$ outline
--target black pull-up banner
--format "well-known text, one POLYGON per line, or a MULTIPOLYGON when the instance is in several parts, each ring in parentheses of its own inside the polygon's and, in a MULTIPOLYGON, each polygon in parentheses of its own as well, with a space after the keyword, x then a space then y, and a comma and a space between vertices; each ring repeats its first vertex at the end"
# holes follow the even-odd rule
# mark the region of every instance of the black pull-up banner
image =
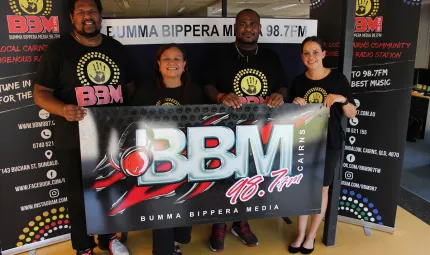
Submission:
MULTIPOLYGON (((341 191, 339 205, 340 220, 373 227, 387 231, 394 231, 398 193, 402 168, 409 112, 416 46, 421 5, 421 0, 357 0, 354 37, 353 67, 351 77, 351 85, 358 111, 356 118, 348 121, 345 148, 341 191)), ((332 14, 341 12, 341 0, 315 0, 311 5, 311 17, 318 20, 318 33, 326 42, 327 57, 325 61, 326 67, 337 67, 339 52, 340 14, 338 19, 332 14)))
POLYGON ((67 1, 37 0, 9 0, 0 2, 0 81, 0 119, 2 134, 0 138, 0 149, 1 153, 0 168, 0 207, 2 211, 0 219, 0 237, 1 249, 7 254, 23 252, 29 249, 29 245, 34 248, 52 243, 54 239, 69 233, 69 222, 67 213, 64 174, 58 171, 59 163, 56 158, 55 147, 52 137, 54 122, 50 117, 49 113, 34 105, 32 78, 41 59, 49 44, 60 37, 67 29, 67 1))

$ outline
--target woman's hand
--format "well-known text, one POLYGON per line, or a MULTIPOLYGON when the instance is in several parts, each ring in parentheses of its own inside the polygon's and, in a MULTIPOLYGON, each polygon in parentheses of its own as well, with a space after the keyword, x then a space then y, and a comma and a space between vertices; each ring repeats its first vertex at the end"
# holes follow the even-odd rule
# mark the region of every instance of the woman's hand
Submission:
POLYGON ((298 97, 296 97, 293 101, 294 104, 299 104, 297 105, 303 106, 307 104, 305 100, 305 99, 298 97))
POLYGON ((326 98, 324 102, 324 106, 328 108, 329 108, 335 103, 342 103, 346 102, 346 98, 344 96, 336 94, 329 94, 326 98))

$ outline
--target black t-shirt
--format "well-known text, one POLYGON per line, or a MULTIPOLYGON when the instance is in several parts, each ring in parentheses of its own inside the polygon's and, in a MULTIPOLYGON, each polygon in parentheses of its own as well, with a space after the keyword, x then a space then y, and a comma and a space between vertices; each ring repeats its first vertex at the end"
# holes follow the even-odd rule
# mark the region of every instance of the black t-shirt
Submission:
MULTIPOLYGON (((350 88, 348 80, 343 74, 336 70, 332 70, 326 77, 320 80, 310 80, 304 73, 298 76, 293 80, 289 95, 289 102, 292 102, 297 96, 305 99, 307 103, 323 103, 328 94, 338 94, 347 98, 350 103, 354 104, 354 100, 350 88)), ((331 108, 329 121, 327 143, 328 148, 336 150, 341 148, 341 144, 343 137, 343 131, 341 125, 341 121, 343 114, 341 103, 335 103, 331 108)))
MULTIPOLYGON (((54 89, 54 96, 64 103, 86 107, 119 105, 125 103, 125 99, 127 98, 125 85, 131 82, 127 72, 125 54, 122 44, 115 40, 103 35, 102 43, 98 46, 94 47, 88 47, 77 42, 71 35, 67 35, 49 46, 38 67, 34 83, 49 88, 54 89)), ((79 148, 79 141, 78 122, 69 122, 65 118, 53 115, 56 122, 54 134, 57 149, 64 149, 79 148)))
POLYGON ((129 104, 135 106, 149 106, 153 105, 164 106, 174 106, 185 105, 202 104, 202 92, 200 87, 192 83, 187 89, 183 86, 175 88, 161 88, 155 85, 149 86, 142 86, 137 89, 131 99, 129 104))
POLYGON ((208 80, 206 84, 215 86, 220 93, 229 93, 233 92, 245 102, 250 103, 264 103, 266 97, 277 91, 282 87, 287 87, 287 79, 281 62, 277 54, 273 51, 260 46, 257 51, 247 51, 237 48, 234 42, 223 47, 215 54, 212 67, 207 75, 208 80))

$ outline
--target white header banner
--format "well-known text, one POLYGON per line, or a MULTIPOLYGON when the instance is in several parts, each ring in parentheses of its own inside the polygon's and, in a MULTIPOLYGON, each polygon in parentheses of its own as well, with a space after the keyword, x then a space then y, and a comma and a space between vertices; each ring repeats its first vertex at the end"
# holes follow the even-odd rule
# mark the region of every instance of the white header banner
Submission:
MULTIPOLYGON (((235 41, 234 29, 235 18, 168 18, 164 19, 158 18, 144 18, 140 19, 104 19, 102 33, 111 37, 126 45, 159 44, 178 43, 182 44, 191 43, 229 43, 235 41)), ((317 21, 306 19, 267 19, 261 18, 262 29, 258 43, 286 43, 299 44, 308 36, 317 35, 317 21)))

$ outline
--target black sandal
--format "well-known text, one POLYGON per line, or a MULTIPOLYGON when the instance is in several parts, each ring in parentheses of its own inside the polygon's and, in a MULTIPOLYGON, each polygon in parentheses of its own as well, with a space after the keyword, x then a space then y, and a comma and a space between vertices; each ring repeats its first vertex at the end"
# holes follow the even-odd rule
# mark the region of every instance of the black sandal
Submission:
POLYGON ((303 243, 302 246, 300 248, 300 252, 303 254, 310 254, 314 251, 315 245, 315 238, 314 240, 314 247, 312 249, 308 249, 303 247, 303 243))
POLYGON ((294 247, 290 245, 289 245, 288 249, 289 253, 294 254, 299 253, 303 244, 306 239, 306 236, 302 243, 300 247, 294 247))

